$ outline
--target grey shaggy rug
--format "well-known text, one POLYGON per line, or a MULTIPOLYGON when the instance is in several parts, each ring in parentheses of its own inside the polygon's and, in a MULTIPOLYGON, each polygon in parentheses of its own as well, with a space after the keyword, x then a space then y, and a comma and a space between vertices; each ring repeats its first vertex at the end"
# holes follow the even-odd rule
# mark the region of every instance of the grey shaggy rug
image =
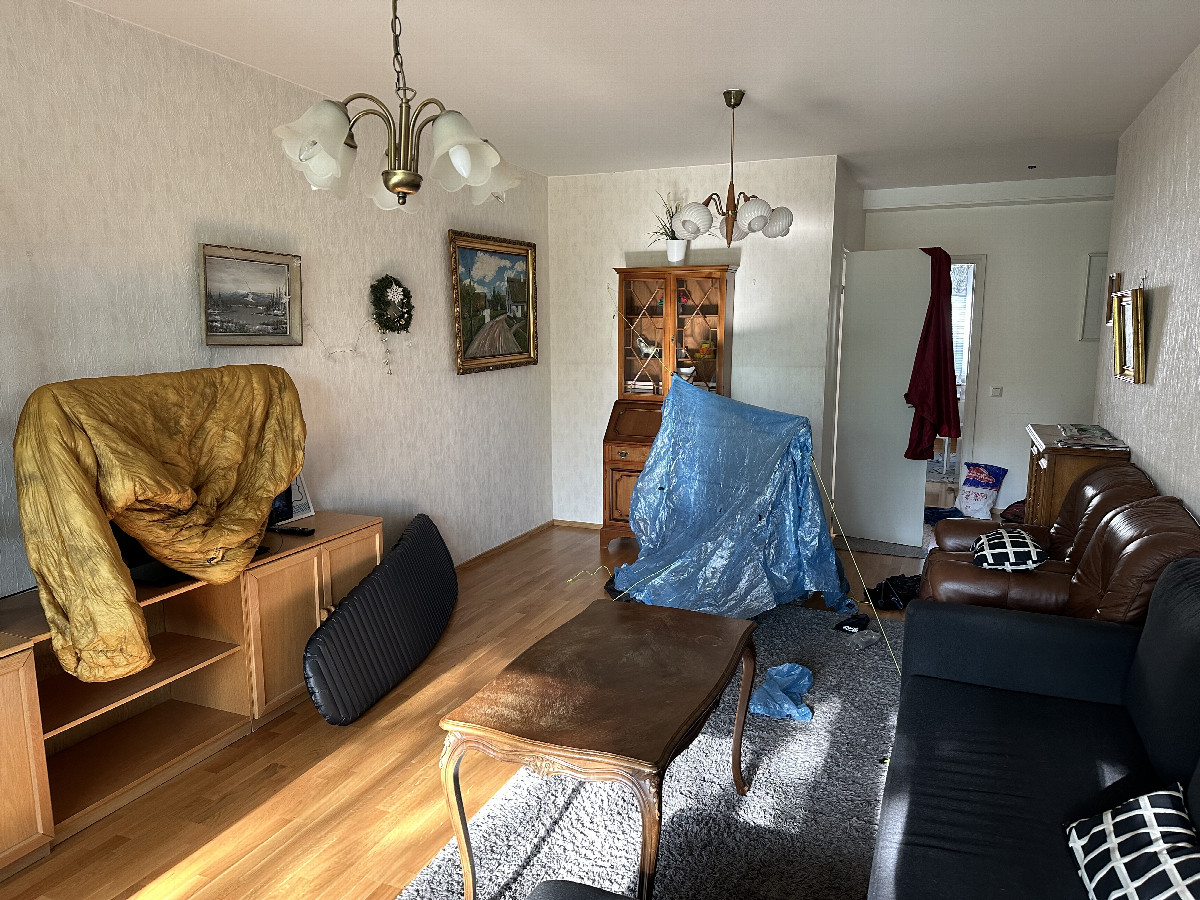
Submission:
MULTIPOLYGON (((814 687, 804 698, 815 714, 812 722, 800 723, 748 714, 743 743, 743 770, 751 787, 747 796, 739 798, 732 784, 730 754, 740 676, 735 676, 701 734, 670 766, 664 779, 661 839, 654 893, 656 900, 849 900, 866 896, 887 756, 894 736, 900 679, 882 640, 861 651, 850 647, 847 636, 832 629, 842 616, 793 604, 761 614, 755 637, 760 682, 767 667, 798 661, 814 671, 814 687)), ((629 788, 611 783, 584 784, 562 776, 542 778, 523 768, 470 822, 479 900, 525 900, 539 882, 550 877, 579 881, 631 896, 636 894, 641 819, 629 788)), ((452 840, 402 893, 399 900, 456 900, 464 896, 458 847, 452 840)), ((889 621, 884 626, 898 658, 902 647, 903 624, 889 621)))

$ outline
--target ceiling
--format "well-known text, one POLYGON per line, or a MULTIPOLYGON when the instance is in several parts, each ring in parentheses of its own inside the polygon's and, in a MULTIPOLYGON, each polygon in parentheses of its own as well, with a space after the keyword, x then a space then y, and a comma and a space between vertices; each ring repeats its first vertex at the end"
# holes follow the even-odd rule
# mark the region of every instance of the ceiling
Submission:
MULTIPOLYGON (((837 154, 847 159, 858 182, 867 189, 1112 174, 1118 137, 1200 41, 1200 4, 1192 0, 745 0, 490 0, 401 1, 402 48, 410 86, 459 110, 515 165, 550 176, 720 163, 727 158, 729 117, 720 92, 740 87, 748 94, 738 113, 738 160, 837 154)), ((361 90, 394 100, 389 1, 374 0, 79 0, 81 4, 212 51, 338 99, 361 90)))

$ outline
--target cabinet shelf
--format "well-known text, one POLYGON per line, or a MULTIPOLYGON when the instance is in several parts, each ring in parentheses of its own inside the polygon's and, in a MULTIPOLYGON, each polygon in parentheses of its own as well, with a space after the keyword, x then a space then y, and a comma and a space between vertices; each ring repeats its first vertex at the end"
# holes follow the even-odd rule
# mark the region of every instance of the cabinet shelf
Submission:
POLYGON ((168 632, 152 636, 150 642, 156 661, 140 672, 110 682, 84 683, 65 673, 55 675, 42 681, 39 690, 44 737, 49 738, 228 656, 240 651, 240 645, 182 634, 168 632))
POLYGON ((105 804, 139 786, 147 790, 169 777, 172 766, 186 766, 189 760, 223 741, 228 742, 241 732, 250 731, 246 716, 171 699, 111 727, 49 757, 47 762, 51 789, 51 801, 58 840, 106 813, 105 804))

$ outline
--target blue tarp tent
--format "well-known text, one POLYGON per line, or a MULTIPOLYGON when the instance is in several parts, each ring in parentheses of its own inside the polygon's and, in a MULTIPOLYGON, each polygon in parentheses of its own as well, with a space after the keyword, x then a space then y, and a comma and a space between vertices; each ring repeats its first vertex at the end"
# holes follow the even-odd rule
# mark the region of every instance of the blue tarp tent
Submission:
POLYGON ((641 548, 637 560, 615 571, 616 588, 643 602, 747 618, 816 590, 823 591, 827 605, 842 612, 855 611, 832 544, 821 499, 811 469, 811 428, 806 418, 763 409, 716 395, 674 377, 663 407, 663 422, 632 495, 630 521, 641 548))

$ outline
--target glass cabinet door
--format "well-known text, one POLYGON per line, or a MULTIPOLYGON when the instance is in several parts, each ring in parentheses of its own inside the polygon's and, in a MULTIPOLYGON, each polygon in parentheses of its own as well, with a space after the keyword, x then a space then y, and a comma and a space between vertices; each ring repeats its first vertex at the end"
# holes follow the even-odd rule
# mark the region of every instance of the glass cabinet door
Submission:
POLYGON ((697 386, 717 393, 728 394, 728 385, 722 385, 722 354, 727 351, 722 342, 720 312, 722 279, 715 277, 681 277, 673 281, 675 297, 674 337, 675 353, 674 371, 683 379, 697 386))
POLYGON ((621 365, 619 397, 626 398, 661 396, 663 392, 664 369, 663 364, 664 344, 667 335, 664 328, 664 309, 667 287, 666 279, 661 277, 624 279, 620 301, 621 333, 621 365))

